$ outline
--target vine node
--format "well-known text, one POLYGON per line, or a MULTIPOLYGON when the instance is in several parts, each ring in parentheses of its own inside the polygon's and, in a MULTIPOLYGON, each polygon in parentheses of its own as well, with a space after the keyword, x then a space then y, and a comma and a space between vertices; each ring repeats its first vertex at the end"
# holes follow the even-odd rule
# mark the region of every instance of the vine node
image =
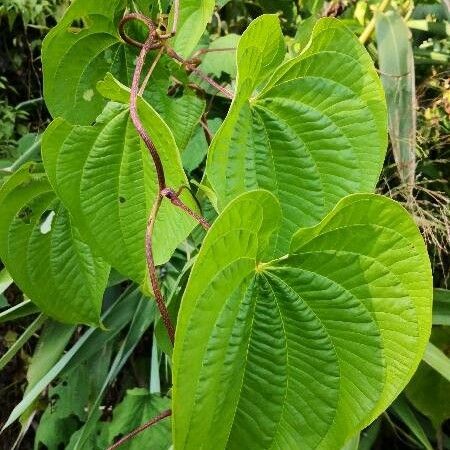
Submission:
MULTIPOLYGON (((179 208, 199 223, 206 231, 210 226, 206 219, 191 209, 180 199, 179 194, 171 188, 167 187, 164 169, 160 155, 153 141, 146 131, 139 117, 137 104, 139 95, 143 92, 158 61, 164 51, 168 54, 174 53, 166 43, 167 39, 175 34, 179 4, 175 2, 176 11, 174 13, 174 27, 169 34, 161 34, 155 23, 149 18, 137 13, 128 14, 122 18, 119 24, 119 33, 124 41, 140 49, 139 55, 136 62, 132 83, 130 97, 130 117, 136 130, 148 149, 155 168, 159 188, 157 197, 152 207, 147 223, 145 242, 146 258, 149 278, 154 297, 170 340, 173 346, 175 337, 175 329, 170 317, 160 286, 153 253, 153 237, 155 224, 163 199, 167 198, 173 205, 179 208), (137 41, 126 34, 125 25, 132 20, 138 20, 148 28, 148 35, 144 43, 137 41), (161 49, 141 85, 140 84, 141 77, 146 58, 149 52, 156 49, 161 49)), ((192 63, 188 61, 188 66, 192 63)))

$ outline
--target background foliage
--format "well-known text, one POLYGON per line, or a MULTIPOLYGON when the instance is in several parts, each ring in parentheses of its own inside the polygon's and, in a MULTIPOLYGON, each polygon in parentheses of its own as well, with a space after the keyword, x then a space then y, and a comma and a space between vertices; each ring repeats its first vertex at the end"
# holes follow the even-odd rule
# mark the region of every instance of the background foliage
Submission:
MULTIPOLYGON (((450 449, 450 373, 448 356, 450 352, 450 295, 447 289, 450 276, 450 137, 449 6, 446 1, 434 2, 346 0, 342 1, 294 0, 267 1, 217 0, 217 10, 201 41, 201 48, 235 48, 239 36, 253 19, 264 13, 279 13, 290 55, 301 52, 318 17, 337 16, 364 41, 379 70, 386 92, 389 109, 390 149, 378 187, 378 191, 399 201, 412 213, 426 240, 433 265, 435 292, 433 343, 413 380, 390 409, 348 446, 353 449, 418 448, 450 449)), ((153 304, 140 294, 132 282, 115 273, 110 276, 105 296, 102 320, 108 332, 93 328, 64 325, 48 319, 23 296, 4 269, 0 270, 0 425, 4 424, 10 415, 21 419, 0 435, 0 448, 43 449, 75 448, 76 442, 84 442, 84 448, 104 448, 117 437, 126 433, 167 406, 158 393, 167 393, 171 375, 165 350, 169 353, 165 333, 160 324, 153 304)), ((41 134, 49 122, 49 114, 42 100, 41 46, 43 37, 56 24, 67 5, 67 0, 3 0, 0 4, 0 183, 27 161, 40 161, 41 134)), ((188 78, 167 63, 152 79, 161 114, 180 133, 175 137, 182 152, 182 162, 191 179, 200 182, 205 169, 205 157, 209 142, 225 116, 229 103, 192 75, 188 78), (171 123, 177 116, 170 111, 198 104, 196 119, 187 124, 171 123), (185 87, 190 83, 200 85, 197 96, 185 87), (206 103, 204 111, 200 99, 206 103)), ((170 308, 174 316, 201 237, 196 231, 161 270, 164 291, 171 301, 170 308)), ((202 55, 201 68, 223 84, 235 88, 236 65, 233 51, 202 55)), ((142 440, 155 442, 155 448, 167 449, 169 422, 164 422, 142 435, 142 440)), ((139 0, 135 3, 154 15, 168 7, 168 1, 139 0)), ((142 441, 135 439, 128 448, 142 448, 142 441)))

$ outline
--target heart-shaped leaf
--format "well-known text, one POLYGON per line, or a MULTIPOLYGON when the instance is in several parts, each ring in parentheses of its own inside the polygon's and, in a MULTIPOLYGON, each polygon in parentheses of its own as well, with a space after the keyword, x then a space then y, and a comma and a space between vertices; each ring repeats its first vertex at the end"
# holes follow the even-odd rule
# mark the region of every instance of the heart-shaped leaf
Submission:
POLYGON ((366 426, 388 406, 408 382, 423 355, 431 324, 432 280, 426 249, 417 227, 404 209, 392 200, 372 194, 356 194, 345 197, 316 227, 299 230, 294 236, 289 254, 271 261, 273 238, 284 224, 280 204, 270 192, 258 190, 242 194, 226 207, 208 233, 192 270, 182 302, 177 325, 173 363, 173 382, 174 444, 177 449, 267 449, 272 448, 339 449, 351 436, 366 426))
POLYGON ((43 312, 59 321, 69 323, 83 323, 95 326, 99 326, 102 300, 109 273, 109 266, 101 259, 94 255, 74 225, 67 211, 56 197, 44 174, 33 174, 33 166, 24 166, 3 185, 0 191, 0 258, 20 288, 43 312))
POLYGON ((53 117, 63 117, 73 123, 82 124, 90 124, 102 110, 107 101, 96 91, 96 83, 104 77, 108 71, 127 80, 126 47, 117 32, 118 16, 124 9, 126 2, 122 0, 75 0, 69 7, 61 20, 48 34, 43 42, 42 55, 44 83, 44 97, 48 108, 53 117))
POLYGON ((353 33, 335 19, 326 18, 318 21, 314 28, 309 45, 299 56, 280 65, 285 55, 284 42, 277 16, 267 15, 254 20, 240 39, 237 52, 238 73, 236 95, 224 124, 214 138, 207 162, 207 176, 218 196, 221 209, 240 193, 257 188, 263 188, 273 192, 280 202, 283 214, 281 227, 274 250, 279 255, 287 252, 291 236, 298 227, 307 227, 318 223, 344 195, 373 190, 383 163, 387 141, 386 109, 383 90, 370 57, 353 33), (270 79, 264 87, 261 85, 270 75, 270 79))
MULTIPOLYGON (((155 169, 148 150, 137 134, 130 118, 128 105, 129 91, 109 75, 98 88, 112 99, 120 103, 110 102, 93 126, 73 126, 62 119, 54 120, 44 134, 42 147, 44 163, 49 179, 58 195, 76 220, 79 228, 90 244, 117 270, 145 287, 147 286, 147 267, 145 253, 145 238, 148 216, 158 193, 155 169)), ((152 138, 162 160, 168 185, 176 190, 188 184, 174 138, 164 121, 141 97, 138 102, 138 110, 142 123, 152 138)), ((153 244, 155 263, 159 265, 167 262, 176 248, 188 235, 196 224, 193 219, 164 199, 155 226, 153 244)), ((184 190, 180 198, 193 209, 197 209, 189 191, 184 190)))

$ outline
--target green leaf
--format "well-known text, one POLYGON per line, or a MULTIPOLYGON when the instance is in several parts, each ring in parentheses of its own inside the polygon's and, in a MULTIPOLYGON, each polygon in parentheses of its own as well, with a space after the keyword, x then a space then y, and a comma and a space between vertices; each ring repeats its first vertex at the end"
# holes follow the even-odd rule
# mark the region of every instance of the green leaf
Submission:
MULTIPOLYGON (((61 356, 69 340, 75 331, 76 326, 63 324, 52 320, 47 320, 43 327, 35 350, 27 371, 27 386, 24 393, 25 396, 53 367, 61 356)), ((26 426, 29 422, 29 418, 34 412, 39 401, 35 401, 21 417, 21 422, 26 426)))
POLYGON ((416 104, 414 58, 410 38, 410 32, 407 25, 401 15, 396 11, 388 11, 387 13, 376 13, 376 32, 378 56, 382 82, 385 90, 388 107, 390 139, 398 172, 403 183, 412 188, 415 181, 416 157, 416 104))
POLYGON ((269 192, 259 190, 240 195, 226 207, 209 231, 195 262, 183 297, 177 324, 173 363, 173 400, 174 446, 184 450, 201 448, 228 449, 249 448, 253 450, 272 448, 337 449, 377 417, 399 394, 414 372, 423 354, 431 325, 432 278, 426 249, 419 232, 413 221, 400 205, 387 198, 371 194, 357 194, 346 197, 315 227, 299 230, 295 235, 288 255, 272 260, 274 242, 272 237, 283 225, 279 202, 269 192))
POLYGON ((42 314, 40 314, 27 328, 0 359, 0 372, 22 348, 34 334, 38 330, 39 330, 47 318, 47 317, 42 314))
POLYGON ((42 378, 37 381, 30 391, 26 393, 18 405, 14 408, 0 432, 1 433, 23 414, 35 401, 41 393, 56 377, 64 375, 69 372, 76 369, 84 362, 98 352, 122 330, 130 321, 142 296, 137 289, 125 291, 121 297, 102 315, 102 321, 107 331, 97 328, 91 328, 84 333, 77 341, 42 378))
POLYGON ((450 360, 441 350, 431 343, 428 343, 423 359, 427 364, 439 373, 450 382, 450 360))
POLYGON ((204 73, 213 75, 219 78, 224 73, 228 75, 232 78, 236 78, 237 73, 236 60, 236 49, 241 35, 231 33, 218 38, 213 41, 208 48, 211 51, 205 54, 202 59, 202 62, 199 67, 204 73))
POLYGON ((337 20, 329 18, 319 20, 314 27, 309 46, 297 57, 281 65, 285 55, 283 36, 276 16, 262 16, 252 22, 240 40, 237 53, 238 73, 236 95, 225 122, 215 137, 208 156, 207 171, 208 179, 218 196, 220 209, 242 192, 258 188, 266 189, 274 193, 280 202, 283 213, 283 225, 276 239, 276 254, 280 255, 287 252, 291 236, 298 227, 307 227, 318 223, 343 196, 356 192, 373 191, 383 164, 387 141, 384 93, 370 57, 354 35, 337 20), (260 85, 268 76, 272 77, 262 89, 260 85))
MULTIPOLYGON (((417 410, 429 418, 438 431, 443 422, 450 418, 450 381, 442 376, 440 372, 436 370, 429 364, 422 362, 410 383, 405 391, 408 398, 417 410)), ((450 332, 448 328, 444 328, 434 327, 431 340, 438 349, 448 348, 448 343, 450 339, 450 332)))
POLYGON ((434 289, 433 314, 433 325, 443 325, 450 326, 450 291, 443 289, 434 289))
MULTIPOLYGON (((175 51, 185 58, 188 58, 196 47, 205 30, 206 26, 211 20, 215 6, 215 0, 179 0, 180 7, 176 34, 171 40, 171 45, 175 51)), ((174 12, 172 7, 169 19, 169 30, 171 30, 174 20, 174 12)))
POLYGON ((16 305, 11 307, 4 311, 0 312, 0 324, 10 321, 13 321, 23 317, 39 313, 39 309, 31 301, 27 300, 16 305))
POLYGON ((70 6, 61 20, 47 35, 43 43, 42 54, 44 85, 44 96, 46 104, 52 116, 56 117, 60 116, 73 123, 80 124, 90 124, 102 110, 106 102, 96 90, 96 83, 103 78, 107 71, 126 79, 125 60, 126 49, 118 34, 117 27, 120 13, 125 7, 125 0, 75 0, 70 6))
MULTIPOLYGON (((196 129, 192 138, 182 153, 182 158, 183 166, 188 173, 192 172, 202 164, 208 152, 208 144, 203 127, 199 126, 196 129)), ((210 133, 211 132, 213 136, 217 131, 222 123, 221 118, 215 118, 207 121, 207 125, 210 133)))
POLYGON ((3 294, 13 282, 13 280, 11 276, 6 269, 2 269, 0 272, 0 294, 3 294))
MULTIPOLYGON (((132 431, 136 428, 169 408, 170 404, 169 399, 150 394, 146 389, 140 388, 136 388, 127 391, 124 400, 114 409, 112 421, 105 425, 102 435, 102 443, 106 446, 111 445, 117 436, 122 436, 132 431)), ((125 450, 140 450, 144 448, 150 448, 153 450, 166 450, 170 447, 171 439, 171 430, 170 419, 168 418, 149 428, 121 446, 125 450)))
POLYGON ((427 450, 434 450, 426 434, 416 416, 414 412, 411 408, 403 394, 396 399, 396 401, 392 404, 391 408, 394 412, 404 423, 411 431, 415 437, 423 446, 427 450))
POLYGON ((154 320, 155 316, 156 304, 145 297, 142 297, 137 307, 126 336, 118 352, 115 357, 101 388, 96 398, 91 407, 85 423, 78 434, 77 438, 74 443, 74 450, 86 448, 87 443, 86 441, 91 435, 95 427, 98 417, 102 400, 107 389, 117 376, 129 358, 145 332, 154 320))
MULTIPOLYGON (((100 91, 108 94, 112 100, 126 103, 109 103, 102 114, 93 126, 73 126, 62 119, 57 119, 50 124, 43 136, 43 159, 50 181, 58 195, 71 213, 80 230, 92 247, 117 270, 143 286, 147 286, 147 268, 145 252, 145 236, 149 213, 158 194, 156 174, 148 149, 137 134, 130 118, 128 103, 129 91, 109 76, 99 86, 100 91)), ((167 184, 177 190, 188 182, 182 168, 181 161, 173 135, 161 117, 141 98, 138 103, 139 114, 143 124, 153 140, 164 165, 167 184)), ((167 262, 175 249, 189 234, 196 224, 193 219, 164 199, 155 225, 153 253, 157 265, 167 262)), ((188 190, 184 190, 181 197, 191 208, 196 209, 195 203, 188 190)))
POLYGON ((46 178, 41 174, 33 174, 33 166, 25 166, 8 179, 0 190, 0 208, 2 212, 0 219, 0 257, 14 280, 23 292, 48 316, 65 323, 84 323, 98 327, 104 289, 108 280, 109 267, 105 262, 93 254, 72 222, 67 211, 56 197, 46 178))

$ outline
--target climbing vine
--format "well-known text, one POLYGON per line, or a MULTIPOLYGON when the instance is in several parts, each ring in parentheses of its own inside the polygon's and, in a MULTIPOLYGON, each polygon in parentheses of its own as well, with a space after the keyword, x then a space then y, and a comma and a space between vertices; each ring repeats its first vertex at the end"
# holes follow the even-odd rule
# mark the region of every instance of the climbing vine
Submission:
MULTIPOLYGON (((236 50, 237 80, 232 92, 201 70, 197 44, 215 7, 214 1, 175 1, 168 17, 157 20, 138 11, 130 12, 123 1, 74 1, 60 22, 45 39, 43 50, 45 100, 54 119, 44 134, 42 145, 43 167, 29 164, 13 174, 0 190, 0 257, 19 286, 45 314, 63 322, 99 326, 102 301, 111 267, 138 285, 145 294, 154 298, 173 349, 164 349, 172 356, 172 406, 109 448, 115 448, 170 415, 174 448, 338 449, 391 405, 416 370, 428 341, 431 324, 431 273, 425 245, 411 217, 397 202, 372 193, 382 168, 387 142, 387 116, 383 90, 369 54, 351 31, 335 18, 319 19, 298 56, 288 57, 277 15, 264 15, 253 21, 241 37, 236 50), (210 143, 203 182, 193 189, 181 164, 179 130, 168 123, 201 122, 201 112, 195 116, 197 97, 191 97, 186 116, 171 115, 158 102, 153 81, 162 61, 180 68, 188 86, 195 77, 231 103, 227 116, 215 135, 202 123, 210 143), (200 225, 206 233, 193 263, 175 319, 171 318, 159 281, 157 268, 168 262, 176 249, 200 225), (200 209, 207 203, 214 212, 207 221, 200 209)), ((82 449, 86 433, 75 444, 82 449)))

